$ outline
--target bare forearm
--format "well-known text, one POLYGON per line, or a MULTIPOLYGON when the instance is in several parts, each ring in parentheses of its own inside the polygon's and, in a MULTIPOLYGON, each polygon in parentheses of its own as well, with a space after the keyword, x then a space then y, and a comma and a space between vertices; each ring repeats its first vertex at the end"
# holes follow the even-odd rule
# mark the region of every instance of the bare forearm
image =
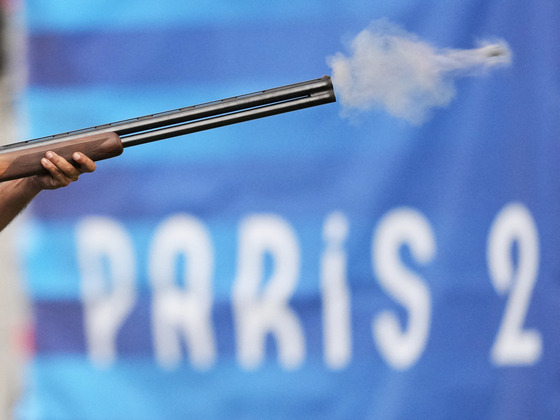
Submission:
POLYGON ((46 170, 45 175, 36 175, 31 177, 0 183, 0 230, 4 229, 35 197, 38 193, 44 189, 55 189, 66 186, 77 180, 82 173, 89 172, 93 172, 96 168, 96 164, 88 157, 80 153, 74 153, 72 157, 75 166, 55 153, 51 152, 47 152, 41 160, 41 164, 46 170))
POLYGON ((24 178, 5 182, 0 184, 0 230, 4 229, 31 201, 42 189, 34 182, 32 178, 24 178))

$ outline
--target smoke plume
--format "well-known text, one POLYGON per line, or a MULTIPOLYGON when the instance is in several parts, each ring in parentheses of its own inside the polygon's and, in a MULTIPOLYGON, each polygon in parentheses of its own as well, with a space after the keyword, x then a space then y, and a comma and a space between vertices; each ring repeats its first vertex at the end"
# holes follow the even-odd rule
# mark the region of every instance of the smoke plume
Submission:
POLYGON ((348 56, 340 52, 328 58, 328 63, 332 70, 332 78, 339 101, 343 107, 343 114, 347 114, 352 110, 365 111, 375 108, 382 108, 394 116, 405 119, 416 125, 423 123, 428 117, 433 108, 447 106, 455 95, 454 81, 459 77, 479 75, 492 68, 511 65, 512 56, 506 41, 483 41, 476 49, 444 49, 435 47, 402 29, 386 20, 374 21, 369 27, 358 34, 350 43, 348 56))

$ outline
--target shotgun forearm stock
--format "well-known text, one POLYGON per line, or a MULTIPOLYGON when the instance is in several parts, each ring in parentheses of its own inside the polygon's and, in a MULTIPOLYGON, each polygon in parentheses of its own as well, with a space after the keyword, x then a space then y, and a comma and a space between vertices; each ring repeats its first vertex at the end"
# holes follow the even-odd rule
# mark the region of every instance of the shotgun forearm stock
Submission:
POLYGON ((118 156, 123 152, 123 148, 247 121, 337 101, 329 75, 321 78, 197 105, 126 120, 20 142, 0 147, 0 182, 32 175, 46 173, 40 162, 46 151, 52 151, 72 162, 71 155, 77 151, 83 153, 95 161, 118 156))

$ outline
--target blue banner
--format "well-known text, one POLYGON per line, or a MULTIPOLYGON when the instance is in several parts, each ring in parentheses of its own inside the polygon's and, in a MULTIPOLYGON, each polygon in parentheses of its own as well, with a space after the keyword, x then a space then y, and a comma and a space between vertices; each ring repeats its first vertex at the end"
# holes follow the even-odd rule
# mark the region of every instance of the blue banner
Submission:
POLYGON ((29 366, 26 390, 17 410, 19 419, 262 419, 557 418, 560 413, 560 324, 555 318, 560 306, 559 272, 560 158, 559 34, 560 6, 554 2, 453 1, 297 2, 289 4, 253 2, 89 1, 74 4, 61 0, 27 0, 29 82, 23 98, 30 138, 87 127, 332 75, 338 102, 126 149, 122 156, 98 163, 98 169, 67 188, 40 193, 19 236, 19 249, 34 313, 35 351, 29 366))

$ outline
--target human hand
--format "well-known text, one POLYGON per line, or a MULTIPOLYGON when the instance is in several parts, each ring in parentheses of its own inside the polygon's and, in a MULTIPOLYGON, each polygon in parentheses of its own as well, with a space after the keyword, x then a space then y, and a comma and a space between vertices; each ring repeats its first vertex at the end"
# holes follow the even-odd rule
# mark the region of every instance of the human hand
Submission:
POLYGON ((71 183, 77 180, 82 173, 88 173, 93 172, 96 168, 96 164, 90 158, 79 152, 75 152, 72 156, 73 161, 78 165, 75 166, 67 160, 55 153, 48 151, 41 160, 42 165, 48 172, 48 174, 40 175, 36 175, 32 177, 33 183, 40 189, 55 189, 67 186, 71 183))

